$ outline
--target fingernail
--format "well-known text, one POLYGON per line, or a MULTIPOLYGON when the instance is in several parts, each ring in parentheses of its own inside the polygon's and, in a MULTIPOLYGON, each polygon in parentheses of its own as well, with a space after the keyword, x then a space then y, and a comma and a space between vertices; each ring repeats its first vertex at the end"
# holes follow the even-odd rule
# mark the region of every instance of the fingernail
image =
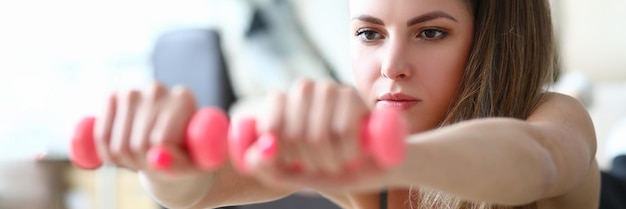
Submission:
POLYGON ((272 134, 265 134, 258 139, 257 145, 261 152, 261 156, 262 160, 267 160, 271 159, 276 155, 278 146, 277 143, 275 136, 272 134))
POLYGON ((173 160, 171 154, 164 148, 152 148, 148 153, 148 160, 152 167, 158 170, 165 170, 169 169, 171 165, 173 160))

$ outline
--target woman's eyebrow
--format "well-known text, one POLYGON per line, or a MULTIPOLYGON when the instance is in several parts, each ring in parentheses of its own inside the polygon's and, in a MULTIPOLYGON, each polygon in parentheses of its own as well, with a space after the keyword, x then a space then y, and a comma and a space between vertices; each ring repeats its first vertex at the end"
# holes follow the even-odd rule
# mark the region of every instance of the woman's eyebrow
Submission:
POLYGON ((440 18, 443 18, 451 20, 455 22, 458 22, 458 20, 452 16, 442 11, 432 11, 413 18, 408 21, 407 22, 407 26, 411 26, 417 24, 429 21, 440 18))
POLYGON ((383 21, 381 19, 368 15, 363 14, 356 17, 353 17, 352 20, 358 20, 371 23, 376 24, 383 26, 385 25, 383 21))
MULTIPOLYGON (((407 21, 407 26, 411 26, 417 24, 429 21, 440 18, 443 18, 451 20, 455 22, 458 22, 458 20, 452 16, 442 11, 432 11, 413 18, 407 21)), ((352 18, 350 19, 354 20, 358 20, 384 26, 385 24, 381 19, 368 15, 363 14, 352 18)))

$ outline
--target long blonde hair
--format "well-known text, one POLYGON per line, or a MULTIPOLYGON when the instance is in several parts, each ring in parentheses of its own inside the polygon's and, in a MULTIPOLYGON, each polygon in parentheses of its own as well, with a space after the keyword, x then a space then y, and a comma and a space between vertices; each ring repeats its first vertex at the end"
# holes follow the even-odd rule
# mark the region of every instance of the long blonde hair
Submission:
MULTIPOLYGON (((548 0, 465 0, 474 16, 474 29, 473 46, 465 69, 457 96, 451 104, 448 113, 439 126, 444 126, 471 119, 490 117, 509 117, 521 119, 526 119, 541 101, 545 85, 553 81, 558 72, 558 61, 557 50, 548 0)), ((420 187, 418 194, 412 195, 420 208, 461 209, 537 208, 534 203, 524 206, 515 207, 494 205, 486 203, 465 201, 444 193, 420 187)))

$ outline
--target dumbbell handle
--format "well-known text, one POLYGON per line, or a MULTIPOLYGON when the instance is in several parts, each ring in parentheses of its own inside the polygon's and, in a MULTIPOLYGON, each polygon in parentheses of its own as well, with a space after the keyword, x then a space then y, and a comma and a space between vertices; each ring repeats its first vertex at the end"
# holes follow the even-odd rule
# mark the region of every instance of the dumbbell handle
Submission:
MULTIPOLYGON (((247 119, 235 125, 231 131, 231 137, 228 136, 229 124, 226 114, 221 110, 209 107, 201 109, 192 118, 187 128, 184 147, 188 150, 191 158, 198 167, 208 169, 215 169, 227 162, 229 153, 235 165, 239 167, 243 165, 243 153, 257 140, 255 120, 247 119)), ((399 164, 404 158, 404 141, 405 133, 404 126, 398 111, 391 109, 375 109, 363 123, 361 130, 361 150, 371 156, 383 167, 389 167, 399 164)), ((87 117, 78 124, 70 149, 70 158, 74 165, 83 169, 96 169, 103 164, 96 151, 93 130, 95 117, 87 117)), ((168 169, 172 162, 172 156, 165 147, 154 147, 148 152, 149 164, 158 169, 168 169)))

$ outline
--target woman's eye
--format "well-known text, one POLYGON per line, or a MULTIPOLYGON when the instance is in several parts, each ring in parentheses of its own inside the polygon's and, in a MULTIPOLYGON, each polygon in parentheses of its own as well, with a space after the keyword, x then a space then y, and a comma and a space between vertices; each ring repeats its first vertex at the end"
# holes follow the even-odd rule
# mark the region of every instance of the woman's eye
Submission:
POLYGON ((382 35, 379 33, 375 31, 368 29, 362 29, 357 31, 356 36, 358 36, 362 41, 367 42, 376 41, 374 40, 382 39, 382 35))
POLYGON ((420 38, 427 40, 436 40, 444 38, 446 34, 447 33, 443 31, 438 29, 427 29, 425 30, 424 30, 419 34, 420 38))

